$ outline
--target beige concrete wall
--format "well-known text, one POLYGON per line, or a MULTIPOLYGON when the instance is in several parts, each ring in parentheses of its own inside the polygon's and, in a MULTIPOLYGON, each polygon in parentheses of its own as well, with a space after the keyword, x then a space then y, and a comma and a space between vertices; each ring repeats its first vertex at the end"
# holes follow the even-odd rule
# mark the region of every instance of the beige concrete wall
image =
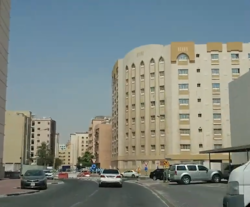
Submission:
MULTIPOLYGON (((230 109, 231 134, 232 146, 235 147, 235 146, 250 145, 250 89, 250 72, 247 72, 246 74, 241 77, 237 80, 234 81, 229 84, 230 109)), ((239 164, 247 162, 247 156, 245 152, 240 152, 242 153, 232 153, 232 162, 235 164, 239 164)), ((250 67, 250 59, 249 61, 249 69, 250 67)))
POLYGON ((3 158, 4 138, 4 133, 5 117, 6 95, 7 82, 8 64, 8 57, 9 39, 10 15, 11 1, 9 0, 1 0, 0 3, 0 43, 1 41, 0 48, 0 100, 0 179, 3 178, 4 169, 2 164, 3 162, 3 158))
MULTIPOLYGON (((149 167, 155 168, 157 162, 162 159, 167 158, 177 162, 184 160, 208 160, 207 155, 200 155, 199 151, 210 149, 217 147, 227 147, 231 145, 229 111, 228 83, 242 75, 249 70, 249 61, 247 57, 249 51, 250 44, 237 43, 209 43, 202 45, 196 45, 192 42, 176 42, 169 45, 148 45, 136 48, 128 53, 123 59, 121 67, 117 67, 119 62, 115 64, 112 75, 113 81, 113 118, 118 106, 118 121, 123 127, 113 128, 119 132, 113 132, 113 139, 116 133, 119 133, 118 139, 117 143, 113 140, 112 153, 116 153, 112 158, 114 165, 117 164, 120 169, 127 168, 133 168, 136 166, 143 166, 146 161, 149 167), (119 80, 118 87, 114 83, 114 78, 117 73, 119 78, 119 73, 123 74, 125 70, 125 75, 119 80), (231 59, 233 54, 239 55, 239 58, 231 59), (241 73, 235 74, 235 69, 239 68, 241 73), (118 90, 119 92, 119 100, 115 98, 118 90), (215 69, 219 69, 219 73, 215 74, 215 69), (180 118, 188 114, 188 118, 180 118), (183 100, 189 102, 183 105, 183 100), (182 88, 186 83, 187 89, 182 88), (219 104, 214 103, 218 100, 220 100, 219 104), (183 74, 183 69, 188 74, 183 74), (212 89, 218 85, 218 89, 212 89), (120 82, 123 86, 119 86, 120 82)), ((216 159, 228 159, 223 155, 217 155, 216 159)))

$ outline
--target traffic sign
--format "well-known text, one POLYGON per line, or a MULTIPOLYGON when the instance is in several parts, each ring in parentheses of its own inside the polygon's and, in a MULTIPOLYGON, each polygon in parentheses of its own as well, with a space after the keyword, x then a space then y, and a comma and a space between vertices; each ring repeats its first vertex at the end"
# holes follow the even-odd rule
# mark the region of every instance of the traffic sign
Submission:
POLYGON ((93 158, 92 161, 94 164, 96 161, 96 159, 93 158))
POLYGON ((146 165, 144 169, 146 171, 148 171, 148 167, 146 165))
POLYGON ((96 164, 92 164, 91 168, 94 169, 96 169, 96 164))

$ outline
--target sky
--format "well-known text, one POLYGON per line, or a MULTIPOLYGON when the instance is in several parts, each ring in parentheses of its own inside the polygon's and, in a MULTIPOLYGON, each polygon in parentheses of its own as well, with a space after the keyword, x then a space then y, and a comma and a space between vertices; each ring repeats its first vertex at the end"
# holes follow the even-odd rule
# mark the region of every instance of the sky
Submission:
POLYGON ((117 59, 123 58, 128 52, 139 46, 150 44, 161 44, 166 45, 175 41, 193 41, 197 44, 212 42, 230 42, 235 41, 250 42, 250 0, 244 0, 180 0, 176 1, 170 0, 62 0, 12 0, 9 52, 9 64, 7 98, 7 110, 26 110, 31 111, 38 117, 51 117, 57 121, 57 130, 60 134, 60 143, 65 143, 69 138, 69 133, 87 131, 92 118, 99 115, 111 115, 112 101, 111 74, 113 66, 117 59))

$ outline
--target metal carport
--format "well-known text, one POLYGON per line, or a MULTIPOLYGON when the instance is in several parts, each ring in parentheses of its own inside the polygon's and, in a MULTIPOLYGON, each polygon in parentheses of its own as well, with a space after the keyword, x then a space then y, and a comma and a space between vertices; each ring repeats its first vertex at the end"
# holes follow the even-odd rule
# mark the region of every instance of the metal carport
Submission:
POLYGON ((249 159, 249 157, 250 145, 242 145, 244 146, 229 147, 225 148, 215 149, 210 150, 200 151, 200 154, 209 154, 209 168, 211 168, 211 161, 210 163, 211 158, 211 154, 222 153, 229 153, 229 161, 231 164, 231 153, 244 152, 246 152, 247 158, 248 161, 249 159))

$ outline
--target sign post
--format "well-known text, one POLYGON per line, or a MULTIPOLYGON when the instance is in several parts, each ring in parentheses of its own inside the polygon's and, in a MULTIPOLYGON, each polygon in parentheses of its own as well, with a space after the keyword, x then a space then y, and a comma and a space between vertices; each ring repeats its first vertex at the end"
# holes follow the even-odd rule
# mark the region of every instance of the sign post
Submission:
POLYGON ((144 169, 147 177, 148 166, 147 168, 147 162, 145 162, 145 166, 144 169))

